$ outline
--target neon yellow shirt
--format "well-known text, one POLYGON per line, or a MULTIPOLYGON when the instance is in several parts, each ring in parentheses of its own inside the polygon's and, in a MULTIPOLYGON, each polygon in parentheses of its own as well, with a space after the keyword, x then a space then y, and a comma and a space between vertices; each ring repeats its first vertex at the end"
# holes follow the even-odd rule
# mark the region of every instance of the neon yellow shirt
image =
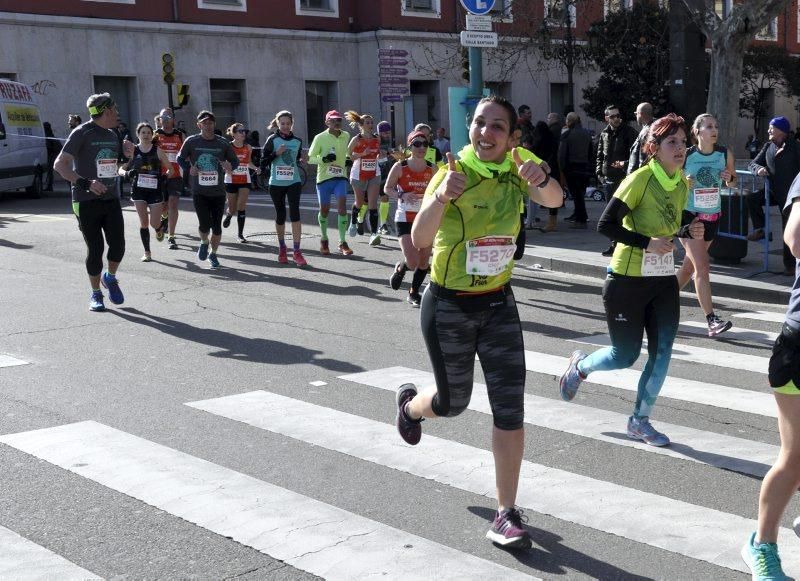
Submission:
POLYGON ((348 156, 348 147, 351 136, 343 130, 338 137, 334 136, 330 131, 326 130, 314 137, 308 153, 309 163, 317 165, 317 173, 316 182, 319 183, 330 179, 347 178, 347 174, 345 168, 345 163, 348 156), (322 162, 322 158, 330 154, 335 153, 337 159, 331 163, 322 162))

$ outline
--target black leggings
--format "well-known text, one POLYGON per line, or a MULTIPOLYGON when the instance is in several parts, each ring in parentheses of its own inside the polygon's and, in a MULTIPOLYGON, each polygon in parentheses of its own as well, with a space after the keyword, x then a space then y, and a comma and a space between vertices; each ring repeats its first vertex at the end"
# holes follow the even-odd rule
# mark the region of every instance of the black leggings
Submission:
POLYGON ((205 196, 194 194, 193 198, 195 209, 198 219, 199 224, 198 228, 201 233, 206 234, 210 231, 215 235, 220 236, 222 233, 222 222, 226 197, 224 196, 205 196))
POLYGON ((109 244, 106 257, 109 262, 121 262, 125 252, 124 222, 119 198, 108 199, 84 201, 72 204, 87 247, 86 269, 89 276, 98 276, 102 273, 103 265, 103 254, 105 243, 109 244))
POLYGON ((423 335, 432 364, 437 388, 431 407, 437 416, 456 416, 466 409, 471 398, 476 352, 479 358, 487 384, 487 390, 495 427, 505 430, 516 430, 524 425, 524 392, 526 375, 523 338, 518 311, 510 285, 493 293, 469 297, 455 296, 455 293, 431 283, 423 297, 421 305, 421 323, 423 335))
POLYGON ((283 225, 286 221, 286 199, 288 196, 289 206, 289 222, 295 222, 300 221, 300 207, 301 183, 298 182, 287 186, 269 185, 269 192, 276 210, 276 217, 275 221, 277 225, 283 225))

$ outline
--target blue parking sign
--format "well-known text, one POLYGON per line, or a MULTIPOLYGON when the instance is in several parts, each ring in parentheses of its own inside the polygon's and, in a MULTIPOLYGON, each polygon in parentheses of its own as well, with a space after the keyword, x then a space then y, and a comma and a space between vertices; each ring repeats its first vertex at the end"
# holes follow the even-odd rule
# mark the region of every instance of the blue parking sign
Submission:
POLYGON ((484 15, 490 12, 494 5, 495 0, 460 0, 463 7, 472 14, 477 15, 484 15))

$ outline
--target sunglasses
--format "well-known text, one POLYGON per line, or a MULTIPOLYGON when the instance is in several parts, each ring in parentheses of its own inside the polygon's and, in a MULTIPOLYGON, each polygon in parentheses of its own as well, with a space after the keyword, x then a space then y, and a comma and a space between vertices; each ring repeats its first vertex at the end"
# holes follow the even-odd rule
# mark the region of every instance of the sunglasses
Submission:
POLYGON ((410 145, 417 148, 424 147, 428 148, 428 142, 424 141, 414 140, 410 145))

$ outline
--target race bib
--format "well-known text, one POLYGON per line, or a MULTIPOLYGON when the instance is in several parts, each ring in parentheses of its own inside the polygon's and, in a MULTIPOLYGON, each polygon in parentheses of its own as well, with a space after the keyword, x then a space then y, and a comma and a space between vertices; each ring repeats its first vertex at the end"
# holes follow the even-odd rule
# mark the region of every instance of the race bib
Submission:
POLYGON ((662 255, 655 254, 644 251, 641 266, 641 272, 642 276, 673 276, 675 273, 674 256, 672 252, 662 255))
POLYGON ((406 193, 403 197, 402 202, 402 206, 404 211, 411 212, 419 212, 421 205, 421 199, 413 193, 406 193))
POLYGON ((331 177, 344 177, 344 171, 342 167, 334 165, 329 165, 327 168, 327 175, 331 177))
POLYGON ((277 180, 292 180, 294 177, 294 167, 292 166, 278 165, 280 166, 276 166, 275 173, 277 180))
POLYGON ((697 188, 693 190, 694 196, 694 207, 698 210, 714 210, 719 207, 720 201, 720 194, 718 188, 697 188))
POLYGON ((97 178, 102 179, 113 178, 117 176, 117 170, 118 168, 116 159, 98 159, 96 162, 97 178))
POLYGON ((158 178, 155 176, 147 174, 139 174, 137 181, 137 187, 147 189, 158 189, 158 178))
POLYGON ((497 275, 504 271, 512 259, 517 248, 513 238, 509 236, 487 236, 466 242, 466 273, 473 275, 497 275))
POLYGON ((167 152, 167 157, 170 163, 177 163, 177 159, 178 155, 177 152, 167 152))
POLYGON ((249 176, 249 169, 247 165, 239 165, 232 173, 233 175, 244 176, 249 176))
POLYGON ((368 172, 375 171, 377 167, 377 159, 361 159, 361 169, 368 172))
POLYGON ((214 186, 218 185, 218 176, 217 172, 200 172, 198 175, 198 184, 201 186, 214 186))

